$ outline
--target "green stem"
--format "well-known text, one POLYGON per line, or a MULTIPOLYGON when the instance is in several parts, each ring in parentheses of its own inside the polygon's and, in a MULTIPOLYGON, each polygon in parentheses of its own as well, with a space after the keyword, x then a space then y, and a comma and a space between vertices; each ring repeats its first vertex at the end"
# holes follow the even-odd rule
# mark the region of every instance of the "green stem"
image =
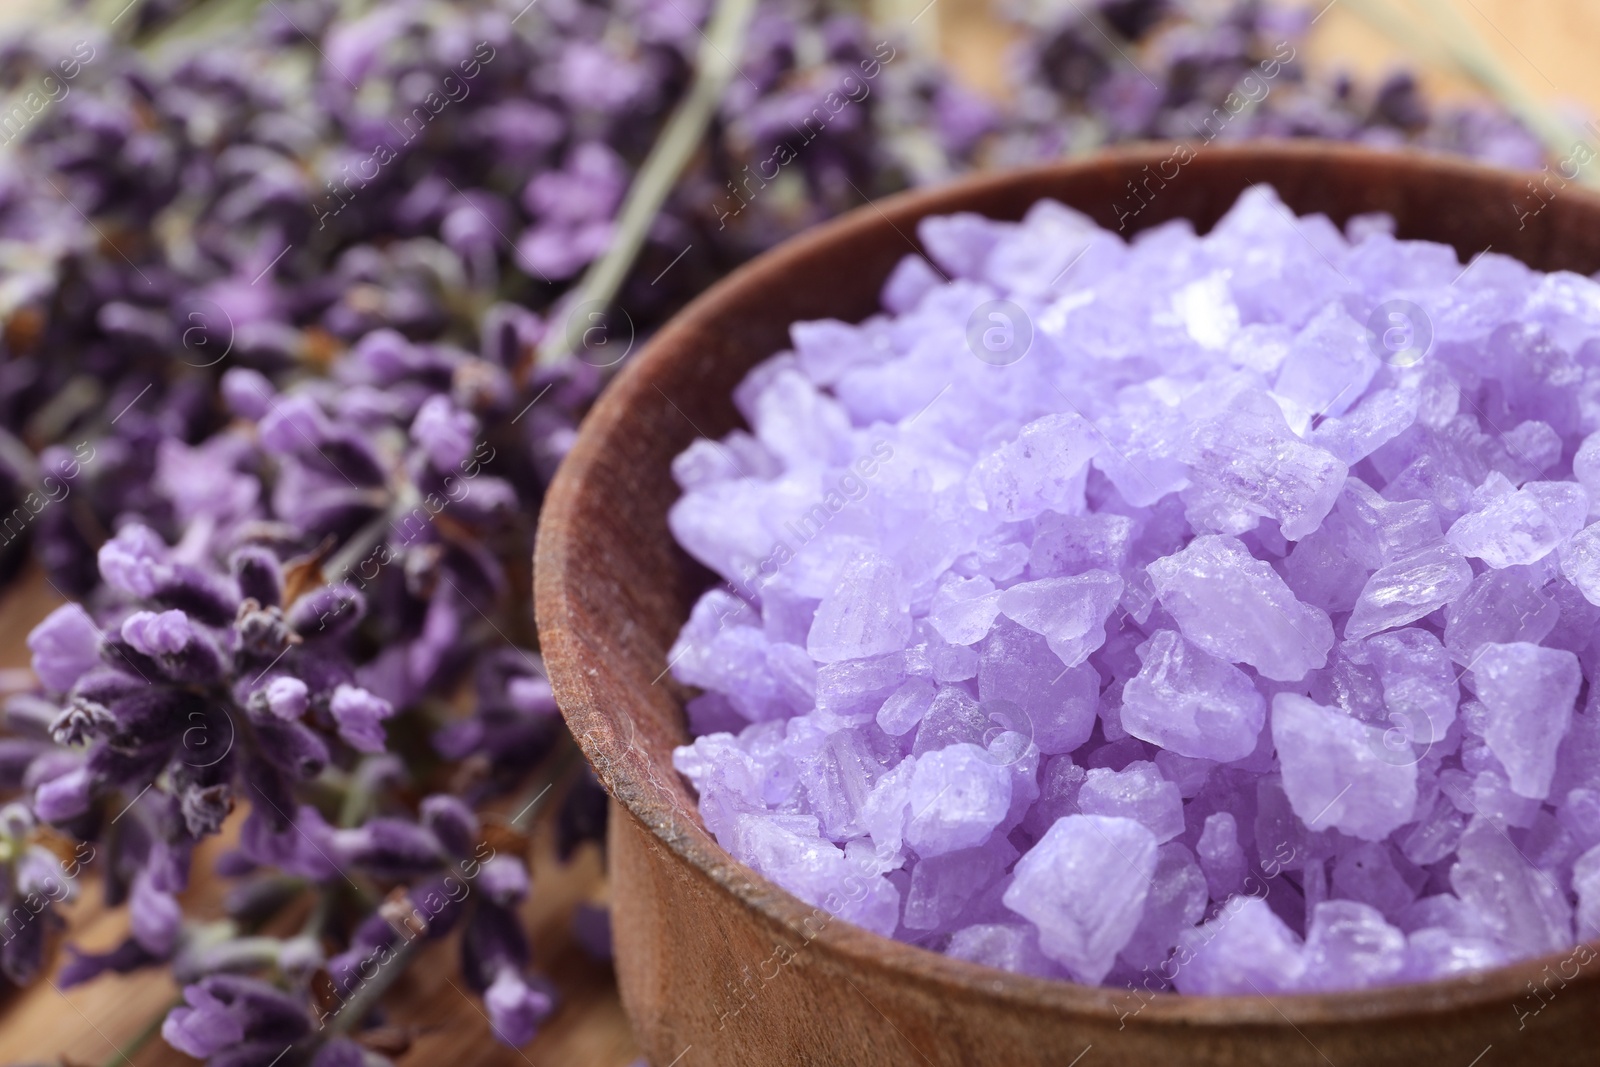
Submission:
MULTIPOLYGON (((718 0, 697 56, 694 77, 689 90, 671 114, 630 187, 617 218, 614 239, 601 258, 593 263, 563 305, 573 310, 593 303, 610 308, 632 267, 663 204, 703 138, 728 83, 737 70, 734 58, 740 51, 756 0, 718 0)), ((574 355, 574 329, 564 328, 551 330, 540 347, 538 361, 541 366, 550 366, 574 355)))

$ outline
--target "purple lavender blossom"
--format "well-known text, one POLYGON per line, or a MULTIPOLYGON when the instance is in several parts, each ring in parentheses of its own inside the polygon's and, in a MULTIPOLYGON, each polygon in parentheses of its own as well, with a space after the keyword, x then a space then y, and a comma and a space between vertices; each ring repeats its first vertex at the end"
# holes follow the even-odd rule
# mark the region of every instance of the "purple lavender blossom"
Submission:
POLYGON ((393 707, 389 702, 359 687, 341 684, 335 690, 329 704, 329 710, 337 724, 340 736, 355 749, 368 752, 383 752, 385 747, 385 735, 381 722, 393 715, 393 707))
POLYGON ((28 641, 34 671, 48 688, 57 692, 64 692, 70 689, 80 676, 100 661, 100 633, 81 605, 67 604, 57 608, 29 634, 28 641))

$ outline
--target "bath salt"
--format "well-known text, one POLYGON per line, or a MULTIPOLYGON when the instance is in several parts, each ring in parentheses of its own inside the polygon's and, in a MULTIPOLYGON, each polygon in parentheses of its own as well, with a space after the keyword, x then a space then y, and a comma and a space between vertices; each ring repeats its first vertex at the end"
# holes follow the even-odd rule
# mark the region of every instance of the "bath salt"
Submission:
POLYGON ((1600 354, 1600 284, 1576 274, 1543 275, 1491 251, 1470 271, 1449 247, 1396 239, 1392 226, 1294 216, 1269 187, 1256 186, 1205 236, 1179 220, 1127 238, 1048 200, 1014 223, 967 214, 925 220, 917 232, 929 256, 907 255, 883 289, 884 312, 859 323, 795 323, 792 346, 753 369, 734 394, 749 425, 719 442, 697 441, 673 467, 683 493, 668 516, 678 543, 721 578, 693 610, 668 658, 701 735, 675 752, 708 828, 734 857, 804 900, 876 932, 994 968, 1138 992, 1245 994, 1355 989, 1480 971, 1600 935, 1600 716, 1593 673, 1600 665, 1600 354))

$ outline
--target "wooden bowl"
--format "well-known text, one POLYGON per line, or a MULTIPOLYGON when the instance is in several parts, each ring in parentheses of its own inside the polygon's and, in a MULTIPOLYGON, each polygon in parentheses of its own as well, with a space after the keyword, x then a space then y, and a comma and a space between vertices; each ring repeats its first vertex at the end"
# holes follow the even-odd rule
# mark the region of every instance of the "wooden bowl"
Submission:
POLYGON ((1600 943, 1450 981, 1332 994, 1231 997, 1143 994, 1009 974, 876 936, 807 905, 734 860, 703 828, 691 790, 671 767, 671 748, 687 740, 682 690, 668 675, 665 655, 696 597, 713 579, 672 541, 664 516, 678 494, 668 462, 697 436, 719 437, 740 424, 729 393, 752 365, 786 346, 789 323, 824 316, 856 321, 876 310, 879 287, 899 258, 914 249, 917 220, 961 210, 1016 220, 1039 198, 1056 197, 1111 227, 1133 206, 1129 183, 1177 171, 1131 221, 1132 230, 1182 215, 1207 229, 1254 183, 1270 182, 1297 213, 1324 212, 1338 222, 1363 211, 1391 212, 1401 236, 1451 243, 1464 258, 1491 247, 1542 269, 1600 270, 1600 198, 1570 185, 1536 213, 1525 176, 1440 158, 1304 142, 1203 148, 1178 169, 1170 146, 1141 146, 1071 162, 981 177, 868 205, 762 255, 702 295, 656 336, 599 400, 547 496, 539 532, 536 585, 538 625, 550 676, 566 720, 614 800, 610 849, 616 963, 622 996, 642 1046, 654 1065, 1071 1065, 1361 1065, 1596 1064, 1600 943))

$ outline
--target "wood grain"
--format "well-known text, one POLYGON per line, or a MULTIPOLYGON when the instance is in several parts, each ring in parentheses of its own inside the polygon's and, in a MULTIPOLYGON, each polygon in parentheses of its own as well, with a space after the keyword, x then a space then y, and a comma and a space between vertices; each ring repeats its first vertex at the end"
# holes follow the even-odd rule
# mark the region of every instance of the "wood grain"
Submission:
MULTIPOLYGON (((1454 980, 1368 991, 1262 997, 1147 995, 1010 974, 949 958, 833 920, 738 863, 707 834, 687 784, 672 770, 671 749, 687 739, 680 689, 664 677, 667 651, 710 575, 677 547, 666 526, 666 511, 676 497, 670 460, 699 435, 719 436, 739 424, 730 389, 758 361, 786 346, 789 322, 829 316, 856 322, 874 309, 880 284, 913 243, 920 217, 961 211, 1015 220, 1042 197, 1054 197, 1114 228, 1128 183, 1156 168, 1170 148, 1142 146, 888 199, 806 233, 734 272, 673 319, 634 360, 595 406, 547 496, 539 531, 535 604, 547 668, 570 727, 619 806, 611 822, 615 933, 623 1000, 651 1062, 669 1065, 689 1047, 712 1062, 775 1064, 924 1064, 954 1067, 1042 1067, 1065 1064, 1093 1045, 1096 1064, 1135 1065, 1168 1062, 1215 1066, 1468 1064, 1490 1046, 1513 1048, 1517 1063, 1593 1064, 1592 1018, 1600 1006, 1600 966, 1578 967, 1572 979, 1568 952, 1454 980), (1515 1009, 1545 972, 1571 977, 1524 1030, 1515 1009)), ((1136 230, 1179 216, 1207 229, 1252 184, 1269 181, 1297 213, 1322 212, 1339 222, 1370 210, 1393 214, 1401 237, 1446 242, 1465 259, 1489 246, 1543 269, 1600 269, 1600 195, 1569 189, 1520 229, 1511 210, 1525 177, 1430 156, 1300 142, 1203 148, 1133 221, 1136 230)))

